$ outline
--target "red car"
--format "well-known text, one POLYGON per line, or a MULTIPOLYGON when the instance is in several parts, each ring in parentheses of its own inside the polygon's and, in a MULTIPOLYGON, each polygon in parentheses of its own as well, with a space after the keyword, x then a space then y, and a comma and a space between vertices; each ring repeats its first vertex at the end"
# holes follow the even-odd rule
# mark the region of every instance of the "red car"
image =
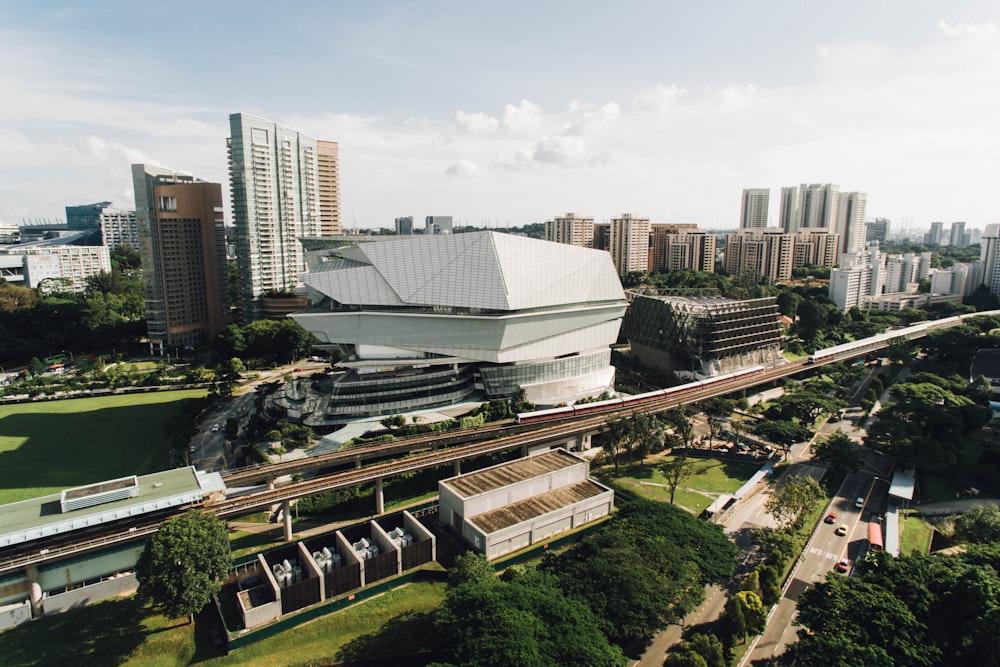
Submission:
POLYGON ((837 572, 843 573, 847 573, 851 566, 851 561, 845 558, 841 560, 836 564, 835 568, 837 572))
POLYGON ((837 517, 836 513, 831 512, 824 518, 824 522, 828 524, 832 524, 836 522, 837 517))

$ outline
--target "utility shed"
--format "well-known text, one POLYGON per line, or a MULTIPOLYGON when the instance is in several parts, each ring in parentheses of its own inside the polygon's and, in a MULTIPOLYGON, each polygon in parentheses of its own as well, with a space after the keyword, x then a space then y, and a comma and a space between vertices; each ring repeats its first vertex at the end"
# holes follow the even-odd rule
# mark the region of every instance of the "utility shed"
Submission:
POLYGON ((610 514, 613 506, 613 491, 589 478, 589 462, 560 448, 439 482, 440 520, 458 531, 471 546, 492 559, 594 521, 610 514))

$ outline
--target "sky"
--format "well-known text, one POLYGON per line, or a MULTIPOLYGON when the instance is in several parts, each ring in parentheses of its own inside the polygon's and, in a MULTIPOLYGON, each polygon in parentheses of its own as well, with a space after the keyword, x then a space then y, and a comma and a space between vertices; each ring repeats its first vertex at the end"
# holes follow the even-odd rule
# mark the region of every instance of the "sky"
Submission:
POLYGON ((867 216, 893 219, 893 229, 927 230, 930 221, 964 221, 973 229, 1000 221, 1000 4, 994 0, 817 2, 510 0, 498 4, 445 1, 290 2, 179 0, 164 3, 1 0, 0 5, 0 222, 65 218, 65 206, 108 201, 121 208, 134 208, 129 164, 146 161, 221 183, 229 201, 226 147, 231 112, 251 113, 340 145, 342 216, 345 228, 391 227, 398 216, 452 215, 456 224, 501 227, 541 222, 571 211, 602 221, 627 212, 659 222, 696 223, 709 230, 737 227, 742 188, 771 188, 770 221, 777 224, 779 188, 804 183, 831 183, 868 194, 867 216))

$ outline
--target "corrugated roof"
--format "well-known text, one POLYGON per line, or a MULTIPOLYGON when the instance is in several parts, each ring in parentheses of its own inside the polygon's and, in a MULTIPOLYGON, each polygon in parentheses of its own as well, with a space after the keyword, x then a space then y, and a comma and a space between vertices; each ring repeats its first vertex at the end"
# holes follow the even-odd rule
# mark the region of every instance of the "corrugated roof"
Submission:
POLYGON ((533 497, 469 518, 470 522, 485 533, 490 534, 516 524, 523 523, 573 504, 599 495, 610 490, 590 480, 584 481, 561 487, 533 497))
POLYGON ((581 464, 582 460, 561 449, 557 449, 541 454, 525 458, 445 480, 441 482, 463 497, 467 498, 546 474, 559 469, 581 464))

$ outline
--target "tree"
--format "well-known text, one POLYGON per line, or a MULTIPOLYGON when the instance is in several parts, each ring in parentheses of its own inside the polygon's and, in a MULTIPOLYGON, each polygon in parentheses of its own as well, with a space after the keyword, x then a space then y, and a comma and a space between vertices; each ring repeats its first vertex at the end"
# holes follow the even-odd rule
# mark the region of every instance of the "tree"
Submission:
POLYGON ((787 420, 761 420, 754 426, 754 433, 761 438, 777 445, 783 451, 783 456, 787 457, 788 452, 793 444, 808 440, 812 435, 811 430, 800 424, 787 420))
POLYGON ((743 605, 734 597, 730 597, 727 601, 722 614, 719 619, 719 632, 728 646, 732 646, 738 640, 745 640, 747 633, 747 625, 743 610, 743 605))
POLYGON ((773 492, 765 504, 765 510, 774 517, 777 522, 784 527, 798 528, 804 519, 806 514, 823 495, 823 489, 814 478, 801 475, 792 475, 786 477, 775 492, 773 492))
POLYGON ((710 449, 723 424, 735 410, 737 406, 735 400, 718 397, 706 400, 700 405, 706 415, 710 429, 710 449))
POLYGON ((733 596, 733 599, 741 606, 747 634, 752 635, 760 634, 764 629, 766 621, 767 611, 757 593, 750 591, 740 591, 733 596))
POLYGON ((685 453, 669 457, 660 464, 659 468, 665 479, 670 493, 670 503, 673 504, 676 490, 680 485, 684 481, 692 475, 695 471, 695 461, 687 457, 685 453))
POLYGON ((490 666, 523 665, 561 665, 580 664, 619 667, 625 659, 619 650, 610 644, 599 628, 598 620, 582 601, 565 595, 559 588, 556 578, 533 568, 512 568, 499 580, 484 556, 467 554, 457 559, 455 571, 450 578, 445 600, 435 615, 435 625, 441 636, 448 638, 442 649, 453 664, 490 666))
POLYGON ((136 574, 139 582, 138 597, 172 618, 191 616, 208 604, 221 589, 221 581, 228 575, 231 565, 230 546, 225 525, 214 515, 198 510, 190 510, 161 524, 160 529, 150 537, 136 565, 136 574))
POLYGON ((614 417, 607 420, 606 424, 608 431, 606 446, 610 453, 615 469, 615 475, 619 475, 619 464, 628 458, 635 457, 641 460, 650 453, 662 449, 664 440, 664 433, 659 422, 654 416, 645 414, 634 414, 630 416, 614 417))
POLYGON ((976 543, 993 543, 1000 542, 1000 508, 992 504, 973 507, 961 513, 955 520, 955 532, 968 541, 976 543))
POLYGON ((751 535, 753 543, 759 546, 765 555, 769 563, 781 567, 796 554, 796 543, 795 536, 787 529, 758 528, 753 530, 751 535))
POLYGON ((679 667, 683 665, 705 665, 705 667, 726 667, 725 649, 720 641, 712 635, 705 635, 697 633, 678 645, 676 649, 672 650, 664 663, 664 667, 679 667), (701 662, 689 657, 687 662, 670 662, 676 651, 680 656, 693 655, 701 660, 701 662))
POLYGON ((394 429, 404 426, 406 422, 405 416, 401 414, 397 414, 382 419, 380 423, 387 428, 394 429))
POLYGON ((863 463, 863 456, 860 449, 842 430, 838 429, 833 435, 815 445, 813 449, 813 458, 818 461, 827 465, 839 476, 845 475, 849 472, 857 472, 863 463))

